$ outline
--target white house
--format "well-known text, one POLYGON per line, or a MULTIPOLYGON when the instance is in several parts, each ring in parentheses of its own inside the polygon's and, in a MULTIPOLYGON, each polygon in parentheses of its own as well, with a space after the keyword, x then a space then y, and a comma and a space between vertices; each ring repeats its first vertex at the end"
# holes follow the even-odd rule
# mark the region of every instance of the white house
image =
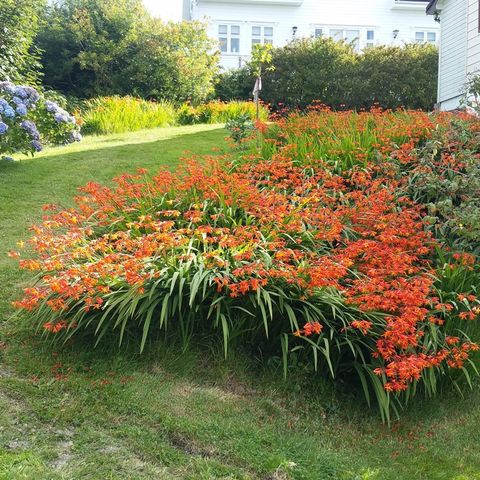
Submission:
POLYGON ((440 27, 433 17, 424 15, 428 0, 240 0, 184 0, 184 19, 207 20, 210 35, 218 40, 222 55, 221 63, 224 68, 235 68, 242 65, 250 57, 252 45, 259 43, 271 43, 277 46, 282 46, 296 37, 319 36, 323 35, 352 42, 357 50, 380 44, 390 45, 408 42, 428 42, 437 44, 440 34, 440 27))
POLYGON ((465 84, 469 74, 475 73, 480 70, 480 33, 479 0, 432 0, 427 7, 427 13, 440 19, 441 25, 440 54, 438 100, 439 108, 443 110, 452 110, 459 106, 465 84))

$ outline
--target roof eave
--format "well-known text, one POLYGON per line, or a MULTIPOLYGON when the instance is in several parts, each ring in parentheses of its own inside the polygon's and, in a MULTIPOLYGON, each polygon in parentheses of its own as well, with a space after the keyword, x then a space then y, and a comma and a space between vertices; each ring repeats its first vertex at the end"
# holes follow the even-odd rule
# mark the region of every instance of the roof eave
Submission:
POLYGON ((438 0, 431 0, 426 9, 427 16, 428 15, 434 15, 437 11, 437 6, 438 0))

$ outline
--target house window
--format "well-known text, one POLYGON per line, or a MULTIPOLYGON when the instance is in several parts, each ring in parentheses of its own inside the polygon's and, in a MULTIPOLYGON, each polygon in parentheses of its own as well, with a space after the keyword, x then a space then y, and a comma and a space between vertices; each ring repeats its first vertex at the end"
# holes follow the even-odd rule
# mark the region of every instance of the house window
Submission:
POLYGON ((220 51, 223 53, 239 53, 240 49, 240 25, 233 25, 221 24, 218 28, 218 38, 220 46, 220 51))
POLYGON ((257 26, 252 26, 252 46, 258 44, 273 44, 273 27, 269 26, 261 26, 255 25, 257 26))
POLYGON ((416 31, 415 34, 415 42, 418 43, 430 43, 435 44, 437 41, 437 34, 436 32, 426 31, 428 32, 422 31, 416 31))
POLYGON ((337 41, 345 40, 347 42, 353 45, 354 49, 358 51, 359 49, 360 31, 352 29, 329 29, 329 36, 333 39, 337 41))
POLYGON ((315 38, 318 38, 323 36, 323 29, 321 28, 315 28, 314 34, 315 38))
POLYGON ((375 31, 373 30, 367 30, 367 36, 366 34, 367 39, 366 46, 368 48, 373 47, 375 44, 375 31))

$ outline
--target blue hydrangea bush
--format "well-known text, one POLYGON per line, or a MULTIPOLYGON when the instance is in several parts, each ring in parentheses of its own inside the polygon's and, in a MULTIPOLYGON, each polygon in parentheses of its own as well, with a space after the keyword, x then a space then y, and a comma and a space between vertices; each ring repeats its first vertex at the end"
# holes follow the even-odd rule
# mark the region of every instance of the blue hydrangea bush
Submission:
POLYGON ((0 82, 0 158, 9 159, 8 154, 20 153, 33 154, 42 150, 45 145, 49 144, 58 145, 71 143, 81 140, 80 129, 76 122, 75 118, 54 102, 47 100, 33 87, 14 84, 8 81, 0 82))

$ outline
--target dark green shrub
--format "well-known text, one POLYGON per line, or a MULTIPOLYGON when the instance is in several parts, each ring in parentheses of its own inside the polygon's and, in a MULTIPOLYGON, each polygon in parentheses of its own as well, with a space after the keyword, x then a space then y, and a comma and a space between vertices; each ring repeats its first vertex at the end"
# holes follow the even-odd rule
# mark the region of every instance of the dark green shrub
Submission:
MULTIPOLYGON (((290 108, 304 108, 314 101, 319 101, 335 109, 351 108, 358 109, 364 108, 368 109, 377 104, 384 108, 418 108, 431 111, 436 100, 437 86, 438 53, 436 48, 430 45, 406 45, 402 47, 389 47, 381 46, 368 49, 361 53, 356 53, 348 44, 320 38, 297 40, 282 48, 278 48, 273 51, 274 72, 267 72, 263 77, 262 99, 276 109, 280 108, 284 105, 290 108)), ((223 100, 236 99, 249 99, 255 78, 248 67, 222 74, 218 79, 216 95, 223 100)))
POLYGON ((266 73, 263 77, 263 90, 260 97, 274 108, 281 106, 305 108, 314 101, 318 100, 330 106, 338 107, 344 104, 352 106, 352 79, 358 59, 350 45, 336 42, 330 39, 303 39, 294 41, 282 48, 273 50, 273 63, 275 70, 266 73))
POLYGON ((358 56, 358 62, 354 73, 353 102, 356 108, 370 108, 375 102, 384 108, 396 108, 401 107, 427 110, 431 110, 436 102, 437 92, 438 50, 432 45, 409 44, 402 47, 396 47, 382 46, 365 50, 363 54, 358 56))
POLYGON ((230 136, 233 141, 239 146, 251 135, 254 129, 254 124, 250 116, 246 115, 242 115, 240 116, 229 120, 226 124, 226 129, 230 132, 230 136))
POLYGON ((215 94, 217 98, 223 101, 238 100, 247 100, 253 97, 252 93, 254 85, 255 79, 252 73, 248 67, 243 67, 241 68, 221 73, 217 78, 217 82, 215 88, 215 94))

